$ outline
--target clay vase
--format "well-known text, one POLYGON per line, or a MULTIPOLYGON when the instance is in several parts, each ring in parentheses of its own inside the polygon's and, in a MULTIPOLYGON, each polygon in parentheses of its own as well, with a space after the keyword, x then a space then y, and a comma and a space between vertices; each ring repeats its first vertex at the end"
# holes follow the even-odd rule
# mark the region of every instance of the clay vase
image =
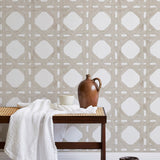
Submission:
POLYGON ((101 80, 98 78, 91 79, 91 77, 88 73, 86 76, 86 79, 81 82, 78 87, 78 95, 79 103, 81 108, 86 108, 91 105, 93 106, 97 106, 98 99, 99 95, 99 93, 101 86, 101 80), (98 86, 96 82, 94 81, 98 80, 99 84, 98 86))

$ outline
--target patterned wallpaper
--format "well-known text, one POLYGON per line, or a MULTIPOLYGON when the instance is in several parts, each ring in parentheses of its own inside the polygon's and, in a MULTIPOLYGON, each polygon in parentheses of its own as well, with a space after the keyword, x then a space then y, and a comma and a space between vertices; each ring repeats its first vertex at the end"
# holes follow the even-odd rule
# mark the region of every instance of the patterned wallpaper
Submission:
MULTIPOLYGON (((160 152, 160 89, 160 31, 160 0, 0 0, 0 85, 0 105, 15 106, 18 101, 30 102, 38 98, 47 97, 56 103, 58 95, 63 94, 73 94, 77 97, 77 87, 80 81, 85 78, 86 73, 90 73, 93 77, 99 77, 102 81, 102 88, 100 92, 99 105, 105 107, 108 117, 108 122, 106 127, 107 145, 107 151, 137 151, 146 152, 153 151, 160 152)), ((82 126, 76 125, 68 127, 64 141, 98 141, 100 138, 100 126, 90 125, 84 125, 82 126)), ((1 125, 0 130, 1 135, 6 133, 6 127, 1 125)))

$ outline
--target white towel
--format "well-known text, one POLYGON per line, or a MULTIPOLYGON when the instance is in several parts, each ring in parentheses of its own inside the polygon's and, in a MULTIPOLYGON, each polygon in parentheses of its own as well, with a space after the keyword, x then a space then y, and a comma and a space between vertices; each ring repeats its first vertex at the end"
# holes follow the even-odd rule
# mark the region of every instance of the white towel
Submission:
POLYGON ((97 109, 97 107, 91 107, 91 106, 86 109, 70 107, 68 110, 69 106, 63 106, 55 104, 51 104, 51 101, 48 99, 38 99, 32 103, 27 107, 23 108, 19 110, 11 116, 7 136, 5 148, 4 150, 7 155, 12 159, 17 160, 57 160, 57 149, 55 145, 54 138, 53 124, 52 120, 52 116, 56 114, 67 113, 95 113, 97 109))

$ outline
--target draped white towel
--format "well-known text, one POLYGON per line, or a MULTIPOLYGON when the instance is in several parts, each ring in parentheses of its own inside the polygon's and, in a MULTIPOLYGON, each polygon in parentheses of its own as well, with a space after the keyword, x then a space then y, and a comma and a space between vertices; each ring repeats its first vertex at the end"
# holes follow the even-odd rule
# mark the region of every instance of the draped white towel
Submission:
POLYGON ((48 99, 37 99, 27 107, 20 109, 11 116, 7 136, 6 142, 4 150, 7 155, 12 159, 17 160, 57 160, 57 149, 55 145, 54 136, 52 117, 52 116, 56 114, 69 113, 96 113, 97 107, 94 107, 90 106, 86 109, 81 108, 72 106, 68 106, 55 104, 51 104, 51 101, 48 99))

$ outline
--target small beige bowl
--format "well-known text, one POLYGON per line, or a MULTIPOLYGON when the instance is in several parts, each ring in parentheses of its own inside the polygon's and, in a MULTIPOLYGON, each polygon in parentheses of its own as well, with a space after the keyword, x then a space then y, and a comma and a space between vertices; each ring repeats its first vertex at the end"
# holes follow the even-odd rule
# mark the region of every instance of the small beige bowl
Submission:
POLYGON ((74 103, 74 96, 72 95, 60 95, 59 98, 60 105, 73 105, 74 103))

